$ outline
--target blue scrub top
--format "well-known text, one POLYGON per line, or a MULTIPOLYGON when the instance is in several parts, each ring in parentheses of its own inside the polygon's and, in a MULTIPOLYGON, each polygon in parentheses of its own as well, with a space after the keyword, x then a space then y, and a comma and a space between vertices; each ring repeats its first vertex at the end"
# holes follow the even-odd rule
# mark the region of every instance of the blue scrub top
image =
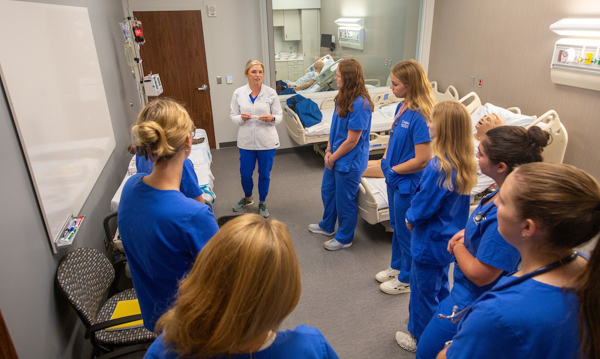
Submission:
POLYGON ((337 103, 333 116, 329 139, 332 155, 348 137, 348 130, 362 130, 360 138, 357 144, 351 151, 341 158, 336 161, 334 165, 334 170, 342 172, 359 171, 364 172, 368 165, 370 133, 372 113, 368 100, 359 95, 354 101, 352 107, 352 111, 349 111, 346 117, 342 118, 339 117, 337 103))
MULTIPOLYGON (((573 291, 539 282, 534 279, 529 279, 521 283, 498 292, 490 291, 482 295, 467 312, 459 324, 458 331, 446 353, 448 359, 463 358, 541 358, 574 358, 578 358, 580 344, 578 322, 578 299, 573 291)), ((497 286, 515 279, 512 277, 502 277, 497 286)))
POLYGON ((124 186, 118 210, 118 225, 141 309, 145 327, 152 331, 157 320, 166 310, 173 300, 178 287, 178 282, 191 268, 199 252, 218 230, 216 220, 210 208, 199 202, 186 197, 181 192, 174 190, 159 190, 145 184, 142 179, 146 174, 142 173, 130 177, 124 186))
MULTIPOLYGON (((318 329, 304 325, 300 325, 294 330, 280 331, 272 344, 268 347, 258 352, 252 354, 226 355, 217 358, 230 358, 234 359, 250 358, 262 359, 285 358, 322 359, 328 358, 332 359, 339 358, 331 346, 318 329)), ((172 347, 164 342, 162 333, 149 348, 144 357, 146 359, 174 359, 181 358, 174 352, 168 350, 172 347)))
MULTIPOLYGON (((411 174, 398 174, 390 168, 405 162, 415 157, 415 146, 424 143, 431 141, 427 125, 426 118, 418 111, 406 109, 399 119, 395 120, 390 135, 386 157, 381 163, 382 170, 386 178, 386 183, 403 195, 411 193, 411 186, 413 189, 418 185, 424 170, 411 174)), ((396 108, 396 116, 401 108, 402 102, 396 108)))
MULTIPOLYGON (((421 263, 440 266, 444 266, 450 263, 451 257, 447 250, 447 244, 451 237, 464 227, 469 214, 470 202, 470 196, 447 190, 442 185, 446 176, 439 169, 439 162, 435 157, 430 160, 425 169, 416 193, 406 214, 407 221, 414 226, 411 238, 411 252, 413 259, 421 263)), ((452 173, 452 184, 455 189, 454 181, 456 173, 453 168, 452 173)))
POLYGON ((496 195, 498 191, 487 196, 482 200, 469 218, 466 225, 464 240, 465 246, 470 253, 481 262, 502 270, 503 272, 499 277, 490 284, 480 287, 475 284, 468 279, 461 270, 458 264, 455 264, 454 275, 454 285, 451 292, 451 296, 454 303, 461 309, 465 308, 478 298, 482 294, 490 289, 504 276, 517 270, 518 264, 520 260, 520 254, 517 249, 507 242, 498 232, 497 209, 493 200, 483 206, 482 204, 496 195), (477 215, 481 215, 484 218, 478 223, 474 220, 477 215))
MULTIPOLYGON (((194 199, 202 195, 202 190, 200 189, 197 176, 194 170, 193 164, 190 159, 186 158, 184 162, 180 190, 186 197, 194 199)), ((136 165, 137 173, 143 173, 150 174, 153 169, 153 163, 144 156, 140 156, 136 154, 136 165)))

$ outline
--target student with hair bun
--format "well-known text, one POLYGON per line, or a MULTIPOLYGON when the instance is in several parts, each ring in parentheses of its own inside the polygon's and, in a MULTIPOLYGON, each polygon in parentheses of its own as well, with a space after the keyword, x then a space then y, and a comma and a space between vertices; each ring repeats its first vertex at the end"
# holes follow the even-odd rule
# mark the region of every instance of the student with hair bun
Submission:
POLYGON ((132 129, 132 136, 134 144, 142 154, 148 156, 154 163, 154 169, 150 174, 140 173, 131 177, 124 186, 119 206, 118 225, 129 264, 134 285, 140 305, 145 328, 152 331, 158 318, 167 310, 177 289, 177 283, 192 266, 198 253, 218 229, 214 215, 209 207, 185 196, 180 190, 184 161, 190 153, 194 126, 185 108, 173 100, 165 99, 157 99, 146 105, 138 116, 136 125, 132 129))
POLYGON ((181 282, 174 307, 159 319, 157 326, 161 334, 148 350, 144 358, 257 358, 273 358, 336 359, 337 355, 318 329, 301 324, 295 330, 277 331, 280 324, 296 308, 301 292, 301 282, 299 265, 291 238, 285 225, 279 221, 266 219, 256 214, 247 214, 236 218, 225 224, 199 255, 189 275, 181 282))
MULTIPOLYGON (((446 317, 451 315, 455 306, 458 312, 474 302, 480 295, 493 287, 501 277, 516 270, 521 257, 517 249, 503 239, 498 231, 497 208, 494 200, 499 196, 497 190, 483 198, 466 223, 466 227, 454 235, 448 243, 448 252, 454 255, 454 284, 449 296, 440 303, 435 314, 427 326, 418 342, 417 358, 435 358, 445 343, 456 334, 458 323, 446 317)), ((501 126, 488 131, 480 139, 477 156, 482 173, 490 178, 501 188, 507 177, 517 166, 527 163, 542 161, 542 152, 549 139, 549 134, 534 126, 527 130, 516 126, 501 126)))
POLYGON ((600 229, 600 187, 595 178, 571 165, 548 163, 531 163, 522 165, 507 177, 494 202, 497 207, 498 230, 502 237, 519 251, 522 259, 521 269, 510 276, 504 277, 490 290, 482 295, 465 311, 451 345, 438 354, 438 358, 600 358, 600 281, 600 246, 596 244, 588 261, 574 250, 598 236, 600 229))

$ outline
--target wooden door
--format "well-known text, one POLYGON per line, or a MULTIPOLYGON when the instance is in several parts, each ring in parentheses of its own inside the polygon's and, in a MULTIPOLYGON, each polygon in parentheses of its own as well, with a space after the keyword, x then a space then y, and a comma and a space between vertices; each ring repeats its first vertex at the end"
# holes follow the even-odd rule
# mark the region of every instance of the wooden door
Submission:
MULTIPOLYGON (((17 354, 6 325, 3 318, 1 311, 0 312, 0 358, 7 359, 18 359, 17 354)), ((31 341, 35 341, 34 337, 31 341)))
POLYGON ((141 21, 146 42, 140 49, 140 54, 145 74, 156 73, 160 75, 164 93, 159 97, 169 97, 183 103, 186 107, 197 128, 202 128, 207 132, 210 148, 216 148, 206 58, 202 24, 201 11, 134 11, 134 17, 141 21), (205 85, 207 90, 198 90, 205 85))

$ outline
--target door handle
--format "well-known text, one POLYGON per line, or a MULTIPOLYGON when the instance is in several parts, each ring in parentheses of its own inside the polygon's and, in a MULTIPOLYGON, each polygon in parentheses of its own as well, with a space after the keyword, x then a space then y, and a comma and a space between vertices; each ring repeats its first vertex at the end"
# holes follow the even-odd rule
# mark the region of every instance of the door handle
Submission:
POLYGON ((205 91, 209 88, 208 87, 205 83, 203 86, 198 88, 199 91, 205 91))

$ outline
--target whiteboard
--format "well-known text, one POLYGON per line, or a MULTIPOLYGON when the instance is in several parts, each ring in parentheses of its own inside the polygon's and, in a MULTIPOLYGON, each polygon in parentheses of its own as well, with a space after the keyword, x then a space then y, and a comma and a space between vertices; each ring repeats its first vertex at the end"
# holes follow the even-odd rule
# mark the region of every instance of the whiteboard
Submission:
POLYGON ((36 193, 53 252, 56 253, 56 240, 61 236, 64 223, 72 215, 79 215, 83 205, 115 147, 114 135, 87 8, 12 1, 0 1, 0 73, 36 193))

